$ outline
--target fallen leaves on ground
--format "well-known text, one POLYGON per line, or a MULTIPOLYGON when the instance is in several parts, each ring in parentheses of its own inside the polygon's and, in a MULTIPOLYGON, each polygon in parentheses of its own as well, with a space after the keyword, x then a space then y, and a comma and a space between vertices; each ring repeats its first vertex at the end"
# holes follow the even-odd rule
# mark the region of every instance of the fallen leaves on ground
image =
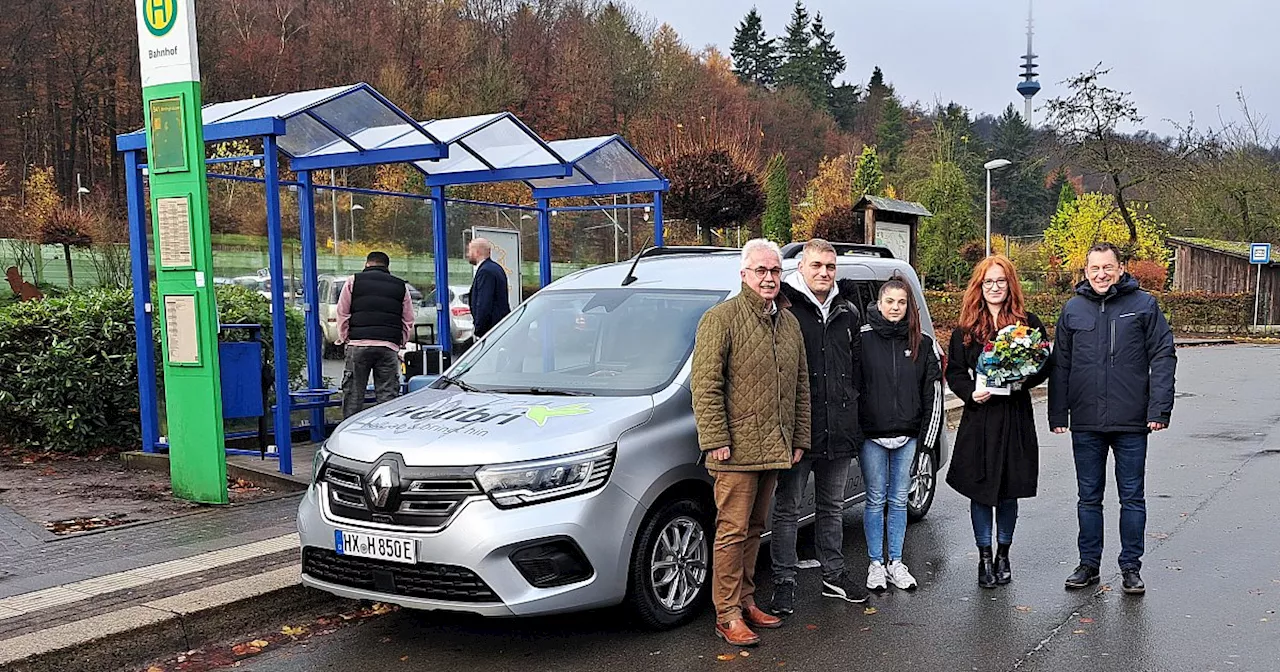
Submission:
POLYGON ((406 661, 410 658, 408 657, 410 656, 406 655, 401 657, 398 659, 402 662, 406 661))
POLYGON ((819 629, 819 626, 815 624, 806 624, 805 628, 811 631, 815 631, 819 629))
POLYGON ((122 513, 113 513, 105 516, 81 517, 55 521, 44 522, 43 526, 49 531, 57 535, 70 534, 100 529, 135 522, 128 519, 127 515, 122 513))
POLYGON ((166 672, 163 670, 164 669, 154 665, 147 668, 146 672, 166 672))
POLYGON ((1023 605, 1019 605, 1014 607, 1017 611, 1024 613, 1028 613, 1032 611, 1032 607, 1023 605))
POLYGON ((739 655, 743 657, 748 657, 750 656, 750 652, 743 650, 745 651, 741 651, 739 655))
POLYGON ((1085 617, 1078 620, 1080 621, 1078 622, 1086 624, 1094 623, 1095 619, 1089 617, 1085 617))
POLYGON ((1154 532, 1148 535, 1153 539, 1160 540, 1164 540, 1169 538, 1168 533, 1154 532))
POLYGON ((724 661, 729 661, 737 659, 733 654, 729 654, 721 654, 717 655, 717 660, 724 661))
POLYGON ((1082 629, 1078 629, 1073 631, 1073 634, 1078 634, 1076 635, 1082 634, 1086 634, 1086 631, 1082 629))
POLYGON ((866 606, 863 611, 864 615, 873 615, 878 613, 878 609, 873 606, 866 606))
POLYGON ((287 636, 294 637, 305 635, 308 631, 306 627, 304 626, 295 627, 287 625, 281 628, 281 633, 287 636))

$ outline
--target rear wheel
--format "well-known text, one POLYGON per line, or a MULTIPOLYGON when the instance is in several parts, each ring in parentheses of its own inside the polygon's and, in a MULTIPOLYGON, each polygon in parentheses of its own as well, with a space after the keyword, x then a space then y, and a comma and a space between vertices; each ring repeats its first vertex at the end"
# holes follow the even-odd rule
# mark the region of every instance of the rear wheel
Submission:
POLYGON ((710 568, 713 519, 707 505, 693 497, 683 497, 664 504, 649 517, 638 536, 631 563, 628 603, 645 627, 662 630, 679 626, 693 619, 704 607, 709 599, 711 580, 710 568))
POLYGON ((911 468, 911 482, 908 494, 908 521, 916 522, 924 518, 931 506, 935 495, 937 481, 936 477, 937 465, 935 454, 932 450, 919 450, 916 455, 911 468))

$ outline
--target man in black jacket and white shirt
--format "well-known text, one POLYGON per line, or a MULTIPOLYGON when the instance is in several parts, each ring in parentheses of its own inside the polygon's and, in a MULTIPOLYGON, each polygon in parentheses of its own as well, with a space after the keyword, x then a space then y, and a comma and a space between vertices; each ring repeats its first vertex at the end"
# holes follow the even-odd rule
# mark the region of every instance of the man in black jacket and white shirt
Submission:
POLYGON ((800 324, 809 368, 812 417, 811 427, 812 445, 799 463, 779 475, 772 525, 771 555, 775 588, 771 609, 777 615, 793 614, 798 559, 796 545, 797 528, 803 493, 810 474, 814 475, 817 513, 815 543, 823 578, 822 596, 863 603, 869 596, 861 581, 850 581, 846 575, 843 553, 843 518, 844 492, 852 456, 860 441, 857 404, 861 343, 860 335, 861 317, 853 299, 856 295, 852 283, 846 280, 843 288, 836 282, 836 252, 831 244, 821 239, 810 240, 804 247, 797 272, 784 281, 781 289, 792 304, 789 308, 800 324))

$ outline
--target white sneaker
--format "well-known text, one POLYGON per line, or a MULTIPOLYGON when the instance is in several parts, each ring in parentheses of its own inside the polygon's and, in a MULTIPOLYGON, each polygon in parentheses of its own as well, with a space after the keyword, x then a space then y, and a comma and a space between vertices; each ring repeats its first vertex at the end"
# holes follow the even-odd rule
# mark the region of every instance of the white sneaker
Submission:
POLYGON ((874 561, 869 564, 866 586, 869 590, 882 591, 886 589, 886 570, 885 566, 882 562, 874 561))
POLYGON ((907 566, 900 561, 891 561, 885 570, 888 581, 898 588, 904 590, 913 590, 918 587, 915 579, 908 570, 907 566))

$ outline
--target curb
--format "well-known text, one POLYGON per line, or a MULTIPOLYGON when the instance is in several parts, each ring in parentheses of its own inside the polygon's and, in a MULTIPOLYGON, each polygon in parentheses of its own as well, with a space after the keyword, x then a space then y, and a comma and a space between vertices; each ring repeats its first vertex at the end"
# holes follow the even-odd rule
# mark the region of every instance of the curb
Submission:
MULTIPOLYGON (((268 486, 283 493, 294 494, 307 490, 308 484, 269 472, 249 469, 227 461, 226 469, 229 476, 246 480, 259 485, 268 486)), ((128 451, 120 454, 122 465, 128 469, 138 469, 169 473, 169 456, 163 453, 148 453, 141 451, 128 451)))
POLYGON ((295 563, 272 571, 199 589, 0 641, 0 669, 18 672, 94 672, 110 669, 125 669, 179 652, 186 651, 262 628, 295 616, 297 611, 350 602, 300 585, 300 565, 295 563))

